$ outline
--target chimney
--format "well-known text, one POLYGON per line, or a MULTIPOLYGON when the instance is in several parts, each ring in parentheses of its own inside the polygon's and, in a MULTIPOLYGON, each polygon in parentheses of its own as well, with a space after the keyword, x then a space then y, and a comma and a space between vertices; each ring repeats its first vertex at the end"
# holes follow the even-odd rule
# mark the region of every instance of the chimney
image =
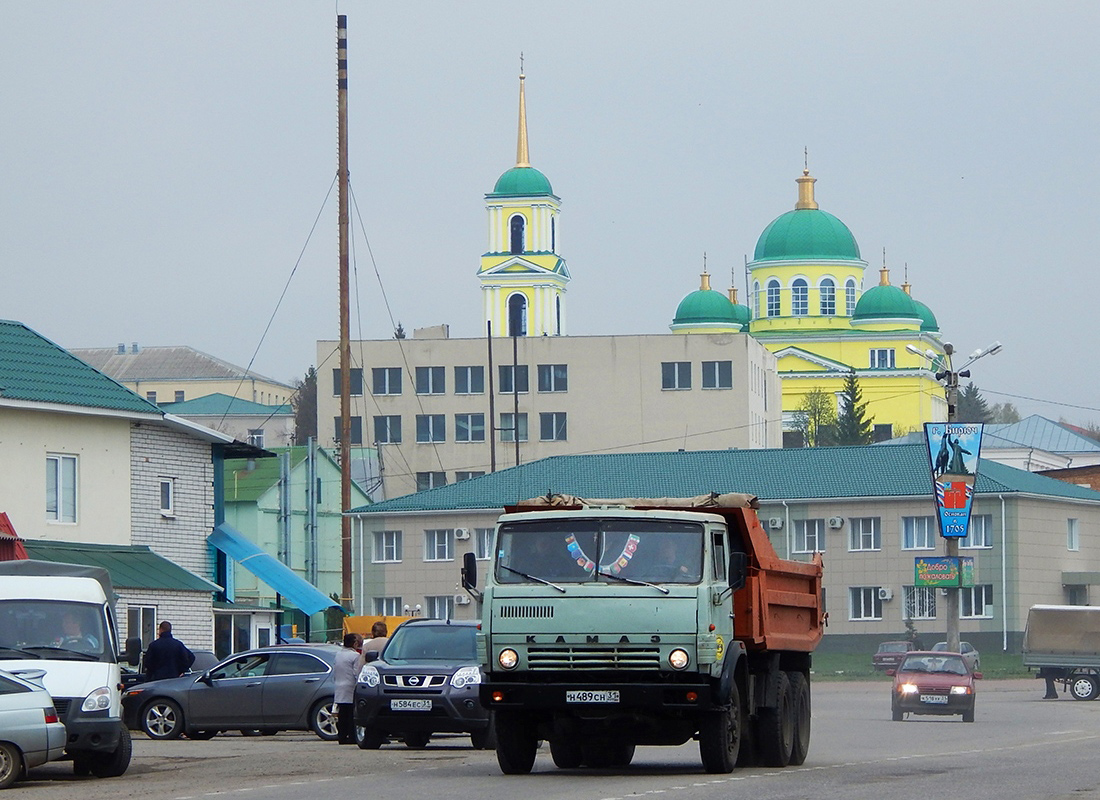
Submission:
POLYGON ((126 347, 125 343, 119 343, 117 347, 117 354, 126 354, 126 347))
POLYGON ((139 353, 139 343, 135 341, 135 342, 132 343, 131 354, 135 354, 139 353))

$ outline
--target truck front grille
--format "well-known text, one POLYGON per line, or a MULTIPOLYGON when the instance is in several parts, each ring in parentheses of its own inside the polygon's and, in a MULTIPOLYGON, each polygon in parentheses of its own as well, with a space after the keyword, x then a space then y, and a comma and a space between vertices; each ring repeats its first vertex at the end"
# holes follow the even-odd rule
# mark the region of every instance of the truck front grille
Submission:
POLYGON ((611 645, 607 646, 589 645, 553 645, 550 646, 529 647, 527 651, 528 666, 533 670, 577 669, 582 670, 604 670, 608 669, 651 670, 660 668, 660 648, 647 646, 611 645))
POLYGON ((501 605, 498 610, 498 617, 508 619, 550 619, 554 617, 554 606, 550 605, 543 606, 539 605, 501 605))

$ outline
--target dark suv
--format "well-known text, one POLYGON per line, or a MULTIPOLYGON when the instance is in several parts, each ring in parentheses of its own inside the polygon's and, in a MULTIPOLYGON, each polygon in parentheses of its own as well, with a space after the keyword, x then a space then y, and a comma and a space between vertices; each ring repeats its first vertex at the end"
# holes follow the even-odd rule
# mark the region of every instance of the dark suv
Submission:
POLYGON ((424 748, 434 733, 469 733, 474 748, 489 749, 495 747, 489 713, 479 704, 478 691, 482 678, 476 654, 477 622, 420 619, 405 622, 392 634, 378 659, 367 663, 360 672, 355 692, 355 718, 357 743, 361 749, 377 749, 391 737, 402 738, 408 747, 424 748))

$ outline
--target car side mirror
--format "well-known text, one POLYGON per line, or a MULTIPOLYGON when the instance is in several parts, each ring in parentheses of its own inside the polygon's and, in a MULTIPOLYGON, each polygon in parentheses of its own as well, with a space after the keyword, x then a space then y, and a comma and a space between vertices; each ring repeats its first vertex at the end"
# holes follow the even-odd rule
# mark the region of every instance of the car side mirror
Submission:
POLYGON ((131 637, 126 639, 124 655, 125 662, 131 666, 137 666, 140 660, 142 654, 141 637, 131 637))
POLYGON ((197 680, 200 682, 212 687, 213 683, 209 670, 202 673, 197 680))
POLYGON ((736 591, 744 586, 747 578, 747 554, 742 552, 731 552, 729 559, 728 577, 730 589, 736 591))
POLYGON ((469 590, 477 589, 477 572, 476 555, 472 552, 465 552, 463 560, 463 566, 461 570, 461 582, 464 589, 469 590))
POLYGON ((365 662, 368 663, 378 660, 381 654, 376 650, 370 650, 365 653, 365 662))
POLYGON ((973 672, 972 675, 974 679, 982 679, 984 675, 980 672, 973 672))
POLYGON ((896 674, 896 669, 892 668, 888 668, 884 673, 888 676, 895 676, 896 674))

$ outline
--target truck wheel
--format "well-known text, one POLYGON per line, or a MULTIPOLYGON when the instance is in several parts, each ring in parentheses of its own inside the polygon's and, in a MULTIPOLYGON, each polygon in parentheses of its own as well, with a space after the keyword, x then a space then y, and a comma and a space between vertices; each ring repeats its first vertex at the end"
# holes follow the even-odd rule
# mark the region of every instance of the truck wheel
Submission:
POLYGON ((705 771, 709 773, 731 773, 737 764, 743 729, 743 719, 738 688, 733 684, 728 710, 708 712, 701 721, 699 735, 699 743, 700 755, 705 771))
POLYGON ((811 730, 811 717, 810 684, 803 672, 789 671, 787 675, 791 688, 792 708, 794 724, 794 734, 790 764, 796 766, 802 765, 807 757, 811 730))
POLYGON ((141 714, 140 727, 149 738, 156 740, 170 740, 179 738, 184 731, 183 714, 178 704, 171 700, 163 698, 157 698, 147 704, 141 714))
POLYGON ((340 736, 337 724, 338 709, 332 698, 330 697, 316 703, 310 713, 309 722, 311 731, 324 741, 334 741, 340 736))
POLYGON ((583 760, 582 749, 580 745, 575 739, 562 737, 562 738, 555 737, 549 741, 550 751, 555 766, 562 769, 574 769, 580 766, 583 760))
POLYGON ((526 774, 531 771, 538 746, 538 740, 534 727, 522 714, 498 711, 496 716, 497 734, 497 745, 496 752, 499 767, 504 774, 526 774))
POLYGON ((1095 698, 1100 691, 1100 687, 1095 676, 1086 674, 1076 674, 1072 676, 1070 683, 1071 694, 1075 700, 1091 700, 1095 698))
POLYGON ((786 767, 790 762, 794 736, 794 719, 792 711, 791 688, 786 672, 779 672, 776 703, 775 707, 767 707, 760 709, 757 727, 759 746, 762 763, 769 767, 786 767))
POLYGON ((91 770, 93 775, 100 778, 118 777, 125 773, 130 763, 132 752, 132 739, 128 729, 122 727, 118 745, 113 752, 91 762, 91 770))
POLYGON ((6 742, 0 742, 0 790, 9 788, 20 778, 23 772, 23 760, 21 751, 13 744, 6 742))

